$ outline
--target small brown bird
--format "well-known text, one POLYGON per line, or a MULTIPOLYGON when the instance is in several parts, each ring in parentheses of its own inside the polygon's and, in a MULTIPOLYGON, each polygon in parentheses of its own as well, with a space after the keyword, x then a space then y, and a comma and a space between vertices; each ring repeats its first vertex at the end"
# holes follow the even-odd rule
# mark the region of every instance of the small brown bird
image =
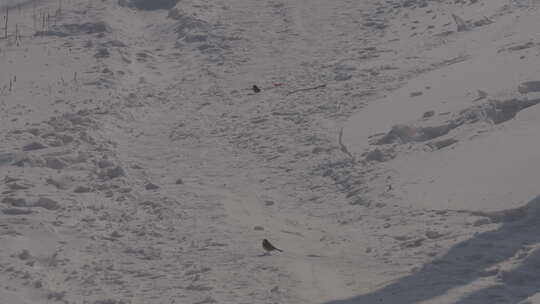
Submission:
POLYGON ((280 252, 283 252, 283 250, 277 248, 273 245, 266 239, 263 239, 262 244, 263 249, 268 252, 270 252, 276 250, 280 252))
POLYGON ((252 88, 252 89, 255 93, 259 93, 261 90, 257 85, 253 85, 252 88))

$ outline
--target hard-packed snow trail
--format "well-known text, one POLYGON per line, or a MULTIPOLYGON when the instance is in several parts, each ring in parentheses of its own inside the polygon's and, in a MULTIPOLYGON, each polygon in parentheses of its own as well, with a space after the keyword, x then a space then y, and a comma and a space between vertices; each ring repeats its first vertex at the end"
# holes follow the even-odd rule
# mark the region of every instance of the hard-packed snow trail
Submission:
MULTIPOLYGON (((278 202, 293 210, 298 203, 285 196, 276 185, 283 176, 268 173, 252 156, 234 148, 227 139, 227 134, 212 135, 213 124, 219 119, 220 111, 238 111, 240 115, 250 114, 220 105, 220 98, 205 93, 247 87, 250 81, 284 73, 296 73, 295 68, 304 61, 318 59, 315 54, 322 49, 316 46, 321 33, 314 28, 306 29, 306 22, 323 27, 323 20, 331 20, 331 16, 314 15, 318 20, 312 19, 304 1, 274 5, 282 8, 276 13, 276 7, 239 1, 230 3, 234 15, 223 18, 254 24, 248 37, 243 37, 250 43, 248 58, 249 64, 239 66, 241 72, 235 72, 232 77, 199 79, 190 83, 180 82, 181 70, 199 64, 212 71, 212 66, 199 59, 195 63, 180 59, 179 72, 169 67, 177 62, 166 57, 166 53, 175 51, 164 43, 162 53, 154 53, 154 59, 142 65, 134 59, 130 67, 133 81, 118 85, 125 91, 133 91, 138 96, 159 96, 158 100, 141 98, 142 107, 126 111, 131 119, 120 125, 120 130, 133 130, 113 136, 118 142, 119 158, 127 162, 136 162, 138 166, 149 169, 141 177, 158 184, 171 183, 176 176, 181 176, 185 185, 159 188, 159 194, 178 202, 177 211, 190 213, 190 239, 197 246, 210 240, 226 246, 223 254, 211 254, 199 258, 200 267, 211 267, 213 272, 223 272, 221 280, 215 280, 209 287, 217 292, 229 289, 234 298, 215 296, 216 300, 240 301, 246 290, 228 286, 237 283, 245 270, 239 268, 243 263, 267 270, 269 279, 251 281, 246 288, 267 290, 268 297, 295 302, 310 303, 333 299, 353 294, 347 287, 341 272, 347 270, 354 261, 344 248, 333 249, 322 239, 333 238, 339 227, 327 220, 314 218, 299 212, 284 212, 271 204, 278 202), (265 237, 275 240, 286 250, 282 255, 261 256, 260 241, 265 237), (257 31, 264 29, 272 34, 283 30, 294 37, 283 35, 281 44, 257 31), (219 265, 223 259, 236 259, 228 273, 219 265), (264 48, 271 45, 276 50, 274 54, 266 54, 264 48), (195 90, 195 94, 183 93, 185 87, 195 90), (260 186, 260 180, 270 180, 267 186, 260 186), (276 17, 285 19, 273 27, 276 17), (253 14, 265 17, 253 21, 253 14), (239 7, 244 7, 248 10, 233 11, 239 7), (209 110, 199 109, 204 104, 209 110), (138 82, 143 77, 145 84, 138 82)), ((134 49, 143 51, 155 42, 164 42, 152 37, 156 32, 148 31, 143 19, 129 22, 121 21, 118 25, 124 31, 121 36, 132 41, 134 49)), ((117 20, 135 20, 126 16, 117 20)))

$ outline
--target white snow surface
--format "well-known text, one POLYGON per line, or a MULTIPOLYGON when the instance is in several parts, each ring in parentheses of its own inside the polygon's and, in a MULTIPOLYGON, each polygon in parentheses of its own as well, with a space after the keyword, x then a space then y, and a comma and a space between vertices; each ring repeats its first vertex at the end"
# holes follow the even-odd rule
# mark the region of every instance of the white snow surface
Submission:
MULTIPOLYGON (((287 303, 295 304, 540 303, 540 203, 537 182, 540 178, 540 71, 539 2, 530 0, 361 0, 226 0, 181 0, 173 10, 138 11, 117 1, 44 0, 10 10, 6 29, 3 9, 0 25, 0 304, 287 303), (265 237, 284 252, 266 253, 260 244, 265 237)), ((3 0, 0 6, 19 4, 3 0)))

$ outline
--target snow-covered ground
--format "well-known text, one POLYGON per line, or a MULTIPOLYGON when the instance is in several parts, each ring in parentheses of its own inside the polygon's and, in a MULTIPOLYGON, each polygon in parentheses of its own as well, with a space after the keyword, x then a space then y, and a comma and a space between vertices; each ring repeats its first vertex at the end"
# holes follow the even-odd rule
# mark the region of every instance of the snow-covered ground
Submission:
POLYGON ((0 304, 69 303, 83 304, 201 303, 398 303, 540 303, 539 248, 540 208, 536 183, 539 177, 540 37, 539 3, 531 0, 404 1, 296 0, 181 0, 174 9, 138 10, 127 1, 44 0, 10 10, 6 32, 2 10, 0 35, 0 304), (265 253, 260 243, 266 238, 285 252, 265 253))

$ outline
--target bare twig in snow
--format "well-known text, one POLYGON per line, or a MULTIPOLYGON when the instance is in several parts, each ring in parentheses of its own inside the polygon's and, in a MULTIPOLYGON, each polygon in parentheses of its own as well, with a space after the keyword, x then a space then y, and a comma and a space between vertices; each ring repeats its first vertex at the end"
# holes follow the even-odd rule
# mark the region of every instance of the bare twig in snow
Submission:
POLYGON ((343 143, 342 139, 343 133, 343 126, 340 130, 338 137, 338 143, 340 146, 340 150, 344 153, 348 155, 351 159, 354 164, 355 160, 355 159, 353 155, 349 152, 347 148, 343 143))
POLYGON ((8 37, 8 24, 9 12, 9 8, 6 8, 5 23, 5 39, 9 38, 8 37))
POLYGON ((467 24, 463 19, 458 16, 454 14, 452 14, 452 16, 457 26, 457 31, 460 32, 469 30, 469 26, 467 24))
POLYGON ((323 85, 320 85, 313 87, 298 89, 287 93, 287 97, 289 95, 291 95, 298 92, 304 91, 313 90, 326 87, 326 84, 321 84, 323 85))

